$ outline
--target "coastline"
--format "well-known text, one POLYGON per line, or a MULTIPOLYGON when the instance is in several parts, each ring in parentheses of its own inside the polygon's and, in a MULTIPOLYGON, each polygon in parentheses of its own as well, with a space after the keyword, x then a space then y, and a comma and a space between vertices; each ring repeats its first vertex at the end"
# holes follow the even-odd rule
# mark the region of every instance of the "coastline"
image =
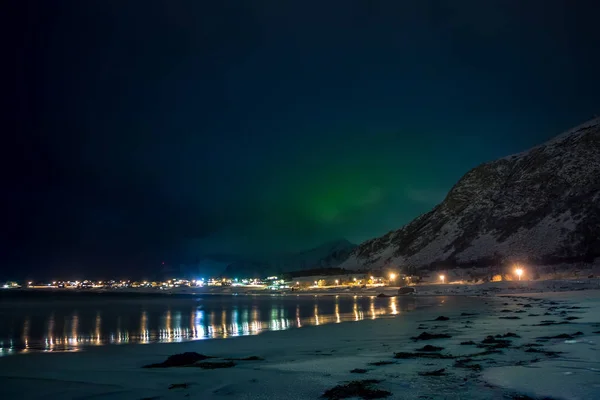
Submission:
POLYGON ((262 333, 258 335, 180 343, 94 347, 78 353, 26 354, 0 358, 0 398, 61 398, 162 399, 188 397, 205 399, 229 397, 238 399, 317 398, 327 390, 345 381, 361 379, 381 379, 380 387, 391 392, 390 398, 435 398, 443 392, 446 399, 470 398, 482 399, 522 393, 533 398, 578 399, 600 397, 600 385, 596 384, 600 369, 599 351, 596 345, 600 329, 600 290, 580 290, 564 292, 549 292, 545 283, 546 292, 534 294, 500 294, 476 297, 443 295, 436 306, 402 314, 396 318, 369 320, 262 333), (487 335, 502 335, 508 332, 519 334, 520 338, 511 339, 511 347, 476 359, 482 370, 455 367, 456 359, 394 359, 395 352, 412 352, 426 344, 444 347, 442 353, 456 357, 481 352, 476 346, 461 346, 460 342, 473 341, 479 344, 487 335), (171 355, 185 352, 195 352, 222 358, 262 357, 264 361, 237 361, 234 368, 207 370, 192 368, 142 369, 143 365, 161 362, 171 355), (549 339, 541 343, 545 352, 525 352, 523 345, 534 343, 542 336, 552 336, 583 332, 572 339, 549 339), (409 339, 423 332, 450 334, 451 338, 415 342, 409 339), (442 368, 446 370, 446 376, 419 376, 419 372, 442 368), (556 379, 535 379, 541 374, 552 374, 556 379), (187 388, 168 389, 171 384, 188 384, 187 388), (374 366, 368 364, 379 361, 392 362, 386 365, 374 366), (367 369, 365 374, 350 373, 352 369, 367 369), (440 315, 449 317, 448 321, 432 321, 440 315), (560 323, 537 326, 548 319, 560 323), (550 356, 556 350, 564 353, 550 356), (465 316, 461 313, 478 314, 465 316))
MULTIPOLYGON (((241 287, 232 287, 179 288, 162 291, 156 289, 140 288, 126 288, 109 290, 103 289, 57 289, 53 288, 29 289, 13 289, 0 291, 0 300, 4 298, 41 298, 49 296, 77 297, 82 296, 146 297, 159 297, 184 298, 210 296, 315 296, 340 295, 353 296, 374 296, 381 294, 388 296, 396 296, 401 286, 369 286, 365 288, 344 286, 314 287, 295 291, 287 290, 271 290, 264 288, 241 287)), ((413 296, 448 296, 457 295, 482 296, 504 294, 555 292, 600 289, 600 278, 581 278, 509 281, 478 283, 453 282, 443 283, 422 283, 408 286, 417 289, 413 296)))

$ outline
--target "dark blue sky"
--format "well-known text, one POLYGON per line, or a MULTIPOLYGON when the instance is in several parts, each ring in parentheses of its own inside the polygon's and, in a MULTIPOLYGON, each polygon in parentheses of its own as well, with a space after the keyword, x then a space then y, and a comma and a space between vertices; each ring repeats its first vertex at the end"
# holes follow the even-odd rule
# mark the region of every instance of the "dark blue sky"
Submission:
POLYGON ((8 89, 7 138, 3 159, 6 221, 2 246, 7 271, 123 271, 153 269, 163 260, 176 263, 213 253, 267 254, 304 249, 342 236, 356 243, 399 227, 434 206, 466 171, 480 163, 529 148, 591 117, 600 110, 598 7, 594 1, 256 1, 15 1, 9 10, 4 39, 15 68, 2 75, 8 89))

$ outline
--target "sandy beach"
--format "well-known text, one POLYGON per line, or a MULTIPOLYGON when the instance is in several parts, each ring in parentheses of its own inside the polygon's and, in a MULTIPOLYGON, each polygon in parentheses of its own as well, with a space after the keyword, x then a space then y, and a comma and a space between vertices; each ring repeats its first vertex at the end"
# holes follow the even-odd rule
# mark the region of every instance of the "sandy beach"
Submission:
MULTIPOLYGON (((453 296, 450 291, 437 296, 437 305, 414 312, 401 313, 394 318, 341 323, 264 333, 252 336, 181 343, 92 347, 77 353, 31 353, 0 358, 0 399, 40 399, 164 399, 187 398, 210 399, 318 399, 329 389, 358 380, 377 380, 368 387, 390 393, 388 399, 493 399, 515 398, 590 399, 600 397, 600 354, 597 342, 600 337, 600 291, 587 284, 581 288, 576 281, 568 283, 550 283, 516 286, 514 282, 497 291, 480 285, 453 296), (183 367, 146 369, 142 366, 165 361, 169 356, 185 352, 194 352, 213 357, 205 362, 227 363, 226 359, 236 359, 225 368, 208 369, 183 367), (430 340, 413 340, 425 334, 448 336, 430 340), (241 360, 255 355, 259 360, 241 360), (426 345, 438 347, 432 351, 426 345)), ((432 287, 430 292, 458 290, 446 285, 443 289, 432 287)))

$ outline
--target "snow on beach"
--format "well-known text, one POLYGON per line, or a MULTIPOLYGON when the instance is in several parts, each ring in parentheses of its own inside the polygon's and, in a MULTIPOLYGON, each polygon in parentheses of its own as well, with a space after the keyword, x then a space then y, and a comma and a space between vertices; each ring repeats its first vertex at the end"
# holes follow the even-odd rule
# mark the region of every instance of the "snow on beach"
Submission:
POLYGON ((395 318, 307 327, 238 338, 167 344, 135 345, 97 347, 78 353, 27 354, 0 358, 0 399, 63 398, 164 399, 185 397, 207 399, 295 399, 318 398, 327 390, 351 380, 380 379, 372 388, 391 392, 389 398, 460 399, 489 399, 522 394, 532 398, 587 399, 600 397, 598 345, 600 326, 600 290, 584 290, 599 284, 595 279, 585 281, 503 282, 480 285, 429 285, 418 288, 421 295, 433 294, 439 296, 435 306, 399 315, 395 318), (205 361, 227 363, 225 358, 241 359, 256 355, 259 360, 236 360, 231 368, 210 369, 178 367, 144 369, 144 365, 163 362, 169 355, 194 352, 216 357, 205 361), (410 339, 425 333, 451 336, 425 341, 410 339), (428 352, 425 344, 443 348, 428 352), (451 295, 469 293, 475 297, 451 295))

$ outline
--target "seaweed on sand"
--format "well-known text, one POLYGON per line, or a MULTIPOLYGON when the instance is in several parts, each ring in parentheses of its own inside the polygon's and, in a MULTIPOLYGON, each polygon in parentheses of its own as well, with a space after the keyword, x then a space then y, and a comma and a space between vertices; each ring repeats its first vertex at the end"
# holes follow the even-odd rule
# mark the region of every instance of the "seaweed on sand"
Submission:
POLYGON ((394 364, 396 363, 392 361, 377 361, 379 362, 375 362, 369 363, 369 365, 376 366, 380 366, 394 364))
POLYGON ((579 331, 572 334, 567 334, 565 333, 553 336, 546 336, 540 337, 537 339, 568 339, 566 340, 574 339, 574 337, 583 335, 583 333, 579 331))
POLYGON ((231 361, 264 361, 264 358, 257 356, 247 356, 249 357, 239 358, 227 358, 224 360, 231 361))
POLYGON ((456 361, 453 366, 456 368, 469 369, 473 371, 481 371, 482 369, 481 365, 479 364, 472 364, 473 360, 470 358, 464 358, 466 359, 461 359, 456 361))
POLYGON ((202 362, 189 365, 191 367, 195 367, 203 369, 210 369, 229 368, 233 367, 237 364, 231 361, 226 361, 224 362, 202 362))
POLYGON ((414 359, 419 358, 442 359, 451 359, 455 357, 451 355, 442 354, 434 352, 413 352, 415 353, 407 352, 399 352, 394 354, 394 358, 399 359, 414 359))
POLYGON ((533 325, 534 326, 544 326, 559 325, 570 324, 570 322, 568 321, 562 321, 558 322, 552 321, 542 321, 541 323, 533 325))
POLYGON ((415 350, 418 352, 435 352, 439 351, 444 350, 444 348, 430 345, 426 345, 423 347, 415 350))
POLYGON ((422 340, 431 340, 436 339, 451 338, 451 336, 447 334, 431 334, 427 332, 423 332, 418 336, 410 338, 415 341, 422 340))
POLYGON ((159 368, 180 367, 192 365, 199 361, 207 359, 212 358, 212 357, 201 354, 194 352, 186 352, 184 353, 176 354, 168 357, 166 360, 161 363, 151 364, 143 366, 143 368, 159 368))
POLYGON ((543 354, 548 357, 556 357, 563 352, 544 350, 545 349, 534 348, 532 347, 525 350, 525 352, 530 353, 539 353, 543 354))
POLYGON ((511 347, 509 346, 512 344, 510 340, 503 339, 499 339, 492 336, 488 336, 476 347, 494 349, 511 347))
POLYGON ((179 383, 177 384, 171 384, 168 388, 169 390, 182 388, 185 389, 189 387, 189 384, 187 383, 179 383))
POLYGON ((370 379, 364 380, 351 381, 344 384, 341 384, 327 390, 323 393, 322 397, 331 400, 339 400, 348 398, 357 397, 368 400, 371 399, 378 399, 390 396, 392 393, 385 390, 374 388, 373 385, 380 383, 380 380, 370 379))
POLYGON ((512 332, 508 332, 505 334, 502 335, 498 334, 494 336, 497 338, 520 338, 520 336, 519 335, 512 332))
POLYGON ((444 368, 440 369, 431 371, 426 371, 418 372, 419 375, 424 376, 443 376, 447 375, 444 368))

